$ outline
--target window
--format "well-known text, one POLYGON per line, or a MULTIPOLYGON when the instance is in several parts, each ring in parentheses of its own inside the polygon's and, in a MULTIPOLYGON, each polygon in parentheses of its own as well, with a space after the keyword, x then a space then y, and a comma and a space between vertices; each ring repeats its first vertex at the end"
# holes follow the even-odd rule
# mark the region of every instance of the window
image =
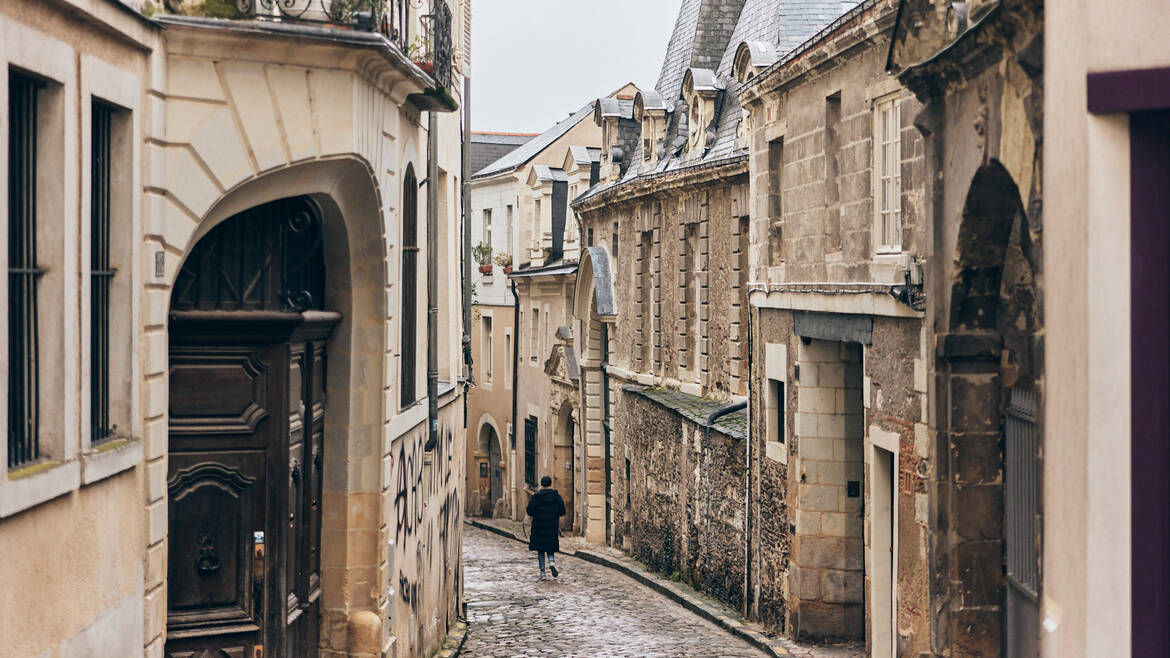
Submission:
POLYGON ((535 249, 540 249, 542 219, 541 214, 541 199, 536 199, 534 206, 534 219, 532 227, 532 236, 531 240, 535 249))
POLYGON ((492 326, 492 319, 489 315, 482 318, 482 347, 481 351, 482 357, 483 377, 484 383, 490 384, 492 380, 493 357, 492 344, 493 339, 492 326))
POLYGON ((785 444, 784 382, 774 379, 768 379, 767 404, 767 441, 785 444))
POLYGON ((650 271, 651 267, 653 231, 643 231, 640 236, 638 279, 639 311, 639 339, 641 343, 641 359, 643 372, 652 372, 652 343, 651 330, 652 306, 651 275, 650 271))
POLYGON ((513 360, 513 337, 511 331, 506 329, 505 334, 505 380, 504 384, 506 388, 511 388, 513 360))
POLYGON ((782 203, 783 183, 783 138, 769 141, 768 150, 768 197, 767 201, 768 213, 768 259, 769 265, 775 266, 783 263, 783 207, 782 203))
POLYGON ((536 443, 537 435, 537 418, 530 416, 524 420, 524 472, 525 482, 534 487, 536 486, 536 453, 537 447, 536 443))
POLYGON ((765 455, 770 459, 787 464, 786 429, 785 410, 786 412, 785 385, 787 377, 787 345, 782 343, 765 343, 764 348, 764 394, 762 415, 764 419, 765 447, 765 455))
POLYGON ((530 348, 531 350, 530 359, 532 363, 538 362, 539 347, 540 321, 539 323, 540 310, 534 307, 530 317, 530 348))
POLYGON ((594 246, 594 228, 587 228, 587 246, 594 246))
POLYGON ((504 249, 510 253, 515 253, 513 250, 513 206, 509 204, 506 207, 506 228, 505 226, 507 242, 504 249))
POLYGON ((483 209, 482 242, 492 246, 492 209, 483 209))
POLYGON ((91 114, 91 157, 90 298, 90 440, 92 445, 113 436, 110 418, 110 325, 111 285, 115 272, 110 259, 111 181, 111 132, 114 107, 94 99, 91 114))
POLYGON ((836 92, 826 98, 825 105, 824 149, 825 169, 825 203, 827 212, 826 223, 826 252, 840 251, 839 177, 838 158, 841 112, 841 92, 836 92))
POLYGON ((627 512, 630 508, 631 504, 631 492, 632 488, 631 477, 631 465, 630 461, 627 457, 625 460, 625 482, 626 496, 625 505, 627 512))
POLYGON ((893 97, 875 103, 874 120, 874 173, 875 242, 878 253, 894 253, 901 251, 901 176, 900 132, 901 126, 900 99, 893 97))
POLYGON ((617 223, 613 223, 611 239, 613 265, 616 269, 618 261, 619 231, 619 227, 617 223))
POLYGON ((39 81, 11 72, 9 78, 8 191, 8 261, 9 275, 8 298, 8 442, 7 465, 10 470, 32 463, 40 459, 40 347, 38 337, 38 282, 44 271, 38 264, 37 234, 38 110, 39 81))
POLYGON ((416 401, 417 303, 417 264, 419 251, 417 236, 417 191, 418 185, 412 164, 408 165, 403 181, 402 246, 401 314, 400 325, 401 342, 400 349, 400 407, 408 407, 416 401))

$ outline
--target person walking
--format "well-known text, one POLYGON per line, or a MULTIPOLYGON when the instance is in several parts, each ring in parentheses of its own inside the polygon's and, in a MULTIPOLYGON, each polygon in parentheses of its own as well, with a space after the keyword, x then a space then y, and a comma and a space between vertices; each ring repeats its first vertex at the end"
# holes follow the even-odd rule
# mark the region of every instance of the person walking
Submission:
POLYGON ((554 555, 559 549, 559 517, 566 515, 566 507, 559 493, 551 487, 552 481, 548 475, 542 477, 540 483, 541 487, 530 499, 527 506, 527 514, 532 518, 531 529, 529 535, 529 550, 537 552, 540 571, 539 580, 545 580, 546 554, 551 573, 555 579, 558 575, 554 555))

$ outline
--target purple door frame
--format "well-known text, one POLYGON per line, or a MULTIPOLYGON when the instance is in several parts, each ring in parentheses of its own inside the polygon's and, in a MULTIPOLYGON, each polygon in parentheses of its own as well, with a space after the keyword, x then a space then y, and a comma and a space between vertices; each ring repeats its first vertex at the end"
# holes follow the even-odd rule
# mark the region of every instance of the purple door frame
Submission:
POLYGON ((1087 85, 1088 111, 1099 113, 1126 113, 1130 114, 1131 254, 1131 462, 1132 656, 1170 658, 1170 310, 1170 109, 1170 67, 1088 74, 1087 85))

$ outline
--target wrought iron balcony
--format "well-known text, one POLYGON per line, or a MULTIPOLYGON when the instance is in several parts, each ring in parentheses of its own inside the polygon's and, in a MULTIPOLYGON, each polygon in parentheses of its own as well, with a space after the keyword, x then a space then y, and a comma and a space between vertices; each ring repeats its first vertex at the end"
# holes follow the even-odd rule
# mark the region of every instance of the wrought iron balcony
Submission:
POLYGON ((239 18, 313 23, 342 28, 378 32, 382 34, 412 60, 431 75, 440 90, 449 90, 452 83, 452 13, 445 0, 431 0, 431 13, 419 16, 427 27, 425 34, 412 34, 411 8, 422 4, 423 0, 235 0, 235 7, 239 18))

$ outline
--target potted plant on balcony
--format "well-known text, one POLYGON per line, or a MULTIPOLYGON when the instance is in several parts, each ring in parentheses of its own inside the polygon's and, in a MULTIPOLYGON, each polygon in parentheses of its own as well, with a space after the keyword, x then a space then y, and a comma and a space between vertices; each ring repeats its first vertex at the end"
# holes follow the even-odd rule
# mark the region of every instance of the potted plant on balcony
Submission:
POLYGON ((491 245, 485 242, 481 242, 472 249, 472 256, 479 265, 479 269, 482 274, 490 275, 492 271, 492 249, 491 245))
POLYGON ((506 252, 501 252, 494 257, 494 262, 502 268, 505 275, 510 275, 512 271, 512 255, 506 252))
POLYGON ((433 62, 428 60, 428 55, 430 48, 430 42, 428 38, 424 36, 416 36, 406 48, 406 54, 413 63, 429 75, 433 73, 433 62))

